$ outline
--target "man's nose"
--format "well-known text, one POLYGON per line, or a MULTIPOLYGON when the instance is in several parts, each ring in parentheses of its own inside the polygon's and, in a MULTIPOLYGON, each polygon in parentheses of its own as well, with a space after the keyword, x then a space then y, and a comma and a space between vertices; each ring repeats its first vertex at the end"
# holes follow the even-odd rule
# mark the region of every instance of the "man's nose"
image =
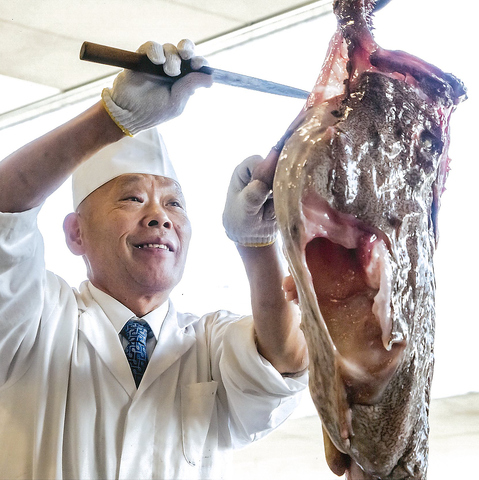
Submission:
POLYGON ((162 207, 156 206, 148 212, 146 222, 148 227, 158 227, 162 226, 168 229, 172 227, 172 223, 168 216, 166 211, 162 207))

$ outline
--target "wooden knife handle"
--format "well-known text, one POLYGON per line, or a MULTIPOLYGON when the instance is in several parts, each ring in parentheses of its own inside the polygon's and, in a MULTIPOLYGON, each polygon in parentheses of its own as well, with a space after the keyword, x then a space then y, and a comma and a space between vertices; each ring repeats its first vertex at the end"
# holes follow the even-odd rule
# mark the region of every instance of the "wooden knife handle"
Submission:
MULTIPOLYGON (((80 51, 80 59, 96 63, 119 67, 139 72, 146 73, 162 77, 165 80, 172 82, 194 71, 191 67, 191 62, 188 60, 183 60, 181 66, 181 74, 175 77, 171 77, 164 72, 162 65, 157 65, 153 63, 148 59, 147 55, 98 44, 90 42, 84 42, 80 51)), ((212 69, 206 66, 197 70, 203 73, 212 74, 212 69)))

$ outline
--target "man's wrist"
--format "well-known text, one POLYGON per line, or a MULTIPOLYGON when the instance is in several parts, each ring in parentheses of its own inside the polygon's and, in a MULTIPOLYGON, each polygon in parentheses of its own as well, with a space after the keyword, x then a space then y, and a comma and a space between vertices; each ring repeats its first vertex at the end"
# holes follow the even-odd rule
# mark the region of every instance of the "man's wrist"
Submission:
POLYGON ((123 133, 128 136, 132 137, 133 133, 123 124, 131 114, 115 104, 111 97, 109 88, 105 88, 102 92, 101 98, 103 107, 108 114, 112 120, 123 133))

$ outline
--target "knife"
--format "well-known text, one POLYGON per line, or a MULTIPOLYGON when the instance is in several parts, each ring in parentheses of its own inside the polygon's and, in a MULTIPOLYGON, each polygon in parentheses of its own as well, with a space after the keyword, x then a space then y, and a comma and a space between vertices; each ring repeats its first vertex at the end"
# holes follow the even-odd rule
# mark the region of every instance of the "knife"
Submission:
POLYGON ((162 81, 172 83, 176 80, 183 77, 189 73, 195 71, 211 75, 214 82, 232 86, 244 88, 267 93, 296 98, 304 99, 308 98, 310 92, 266 80, 205 66, 197 70, 192 69, 189 61, 182 61, 181 68, 181 74, 174 77, 168 76, 163 70, 162 65, 156 65, 150 61, 146 55, 94 43, 90 42, 84 42, 80 51, 80 59, 92 62, 119 67, 131 70, 154 75, 161 77, 162 81))

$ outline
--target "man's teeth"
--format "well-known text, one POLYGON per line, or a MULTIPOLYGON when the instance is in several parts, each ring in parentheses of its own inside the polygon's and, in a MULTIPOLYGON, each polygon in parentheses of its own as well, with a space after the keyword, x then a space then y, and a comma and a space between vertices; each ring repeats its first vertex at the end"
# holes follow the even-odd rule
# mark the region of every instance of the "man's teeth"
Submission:
POLYGON ((166 245, 162 244, 155 244, 149 243, 151 244, 146 244, 138 245, 137 248, 156 248, 160 249, 169 250, 169 249, 166 245))

